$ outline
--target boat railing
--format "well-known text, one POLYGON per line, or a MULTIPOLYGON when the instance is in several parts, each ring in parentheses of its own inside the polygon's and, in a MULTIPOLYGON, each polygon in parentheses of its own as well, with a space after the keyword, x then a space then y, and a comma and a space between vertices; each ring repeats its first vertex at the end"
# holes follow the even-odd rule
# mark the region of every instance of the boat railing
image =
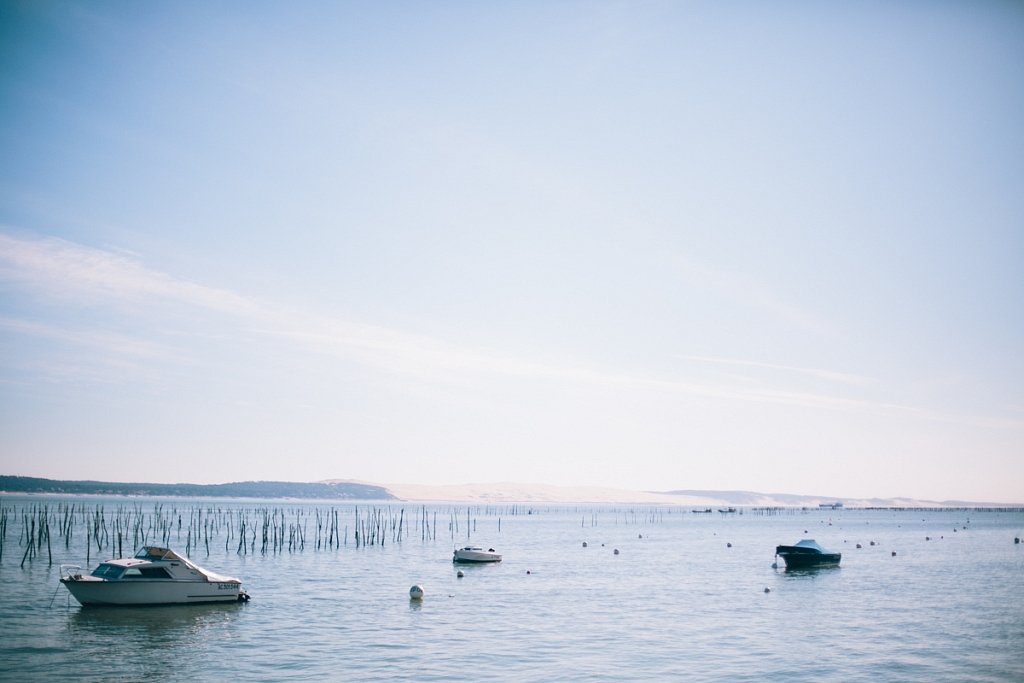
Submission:
POLYGON ((82 569, 80 565, 68 564, 61 564, 59 567, 59 579, 72 578, 80 578, 82 569))

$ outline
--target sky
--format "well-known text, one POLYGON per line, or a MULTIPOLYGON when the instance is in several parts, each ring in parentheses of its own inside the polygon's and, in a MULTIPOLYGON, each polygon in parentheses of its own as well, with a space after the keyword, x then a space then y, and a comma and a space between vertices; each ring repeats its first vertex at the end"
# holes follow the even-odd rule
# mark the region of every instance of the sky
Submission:
POLYGON ((260 480, 443 484, 505 481, 647 490, 723 489, 833 496, 1024 502, 1024 3, 1006 1, 762 2, 617 1, 209 3, 13 1, 0 4, 0 473, 63 479, 211 483, 260 480))

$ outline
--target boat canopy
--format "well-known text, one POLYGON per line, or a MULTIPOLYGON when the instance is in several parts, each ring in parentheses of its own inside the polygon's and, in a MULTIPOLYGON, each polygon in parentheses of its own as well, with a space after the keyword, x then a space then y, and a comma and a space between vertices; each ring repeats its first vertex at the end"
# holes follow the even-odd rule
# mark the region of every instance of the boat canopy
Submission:
POLYGON ((794 545, 800 547, 810 548, 824 553, 828 552, 813 539, 803 539, 794 545))

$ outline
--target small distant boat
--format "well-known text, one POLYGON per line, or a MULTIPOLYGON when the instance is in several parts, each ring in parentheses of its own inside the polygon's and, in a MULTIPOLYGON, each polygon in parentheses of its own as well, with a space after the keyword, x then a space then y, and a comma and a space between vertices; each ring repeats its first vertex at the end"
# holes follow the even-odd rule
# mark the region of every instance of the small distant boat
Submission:
POLYGON ((59 580, 83 606, 116 605, 153 605, 207 603, 248 601, 249 596, 241 587, 241 581, 237 578, 221 575, 202 568, 170 549, 154 546, 147 546, 140 549, 133 558, 112 559, 101 563, 89 574, 82 574, 80 565, 61 565, 59 580))
POLYGON ((783 558, 787 569, 801 569, 834 566, 838 566, 841 559, 841 553, 836 553, 825 550, 814 539, 804 539, 793 545, 780 545, 776 547, 775 554, 783 558))
POLYGON ((701 514, 706 513, 711 513, 713 509, 709 508, 705 508, 707 509, 694 509, 693 508, 692 513, 697 513, 701 514))
POLYGON ((817 506, 821 509, 842 510, 844 507, 843 503, 838 501, 833 503, 822 503, 817 506))
POLYGON ((719 511, 721 513, 734 513, 737 511, 735 507, 730 507, 728 508, 720 508, 719 511))
POLYGON ((453 555, 453 562, 458 563, 479 563, 500 562, 503 557, 492 548, 485 550, 483 548, 471 546, 467 546, 463 548, 454 550, 453 555))

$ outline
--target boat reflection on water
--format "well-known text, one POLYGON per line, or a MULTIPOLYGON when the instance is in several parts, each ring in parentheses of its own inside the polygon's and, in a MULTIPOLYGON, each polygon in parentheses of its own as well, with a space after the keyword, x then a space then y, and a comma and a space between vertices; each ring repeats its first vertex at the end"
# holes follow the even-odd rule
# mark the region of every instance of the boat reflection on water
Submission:
POLYGON ((197 639, 204 638, 220 633, 239 617, 244 606, 239 603, 229 603, 198 606, 154 606, 141 609, 134 607, 109 607, 101 610, 77 609, 69 613, 68 628, 73 638, 79 642, 93 641, 98 644, 114 639, 143 648, 161 648, 181 644, 195 643, 197 639))
POLYGON ((218 604, 149 606, 145 608, 114 606, 97 609, 70 608, 66 624, 67 640, 79 652, 99 653, 110 650, 112 643, 117 643, 116 652, 131 651, 148 654, 121 662, 122 676, 139 680, 166 678, 170 669, 174 670, 176 678, 198 680, 211 675, 210 661, 194 659, 194 653, 208 647, 210 642, 224 639, 236 630, 245 613, 245 604, 235 602, 218 604))
POLYGON ((777 567, 787 579, 812 579, 821 576, 827 576, 839 571, 840 567, 837 565, 830 565, 828 566, 822 566, 799 568, 777 567))

